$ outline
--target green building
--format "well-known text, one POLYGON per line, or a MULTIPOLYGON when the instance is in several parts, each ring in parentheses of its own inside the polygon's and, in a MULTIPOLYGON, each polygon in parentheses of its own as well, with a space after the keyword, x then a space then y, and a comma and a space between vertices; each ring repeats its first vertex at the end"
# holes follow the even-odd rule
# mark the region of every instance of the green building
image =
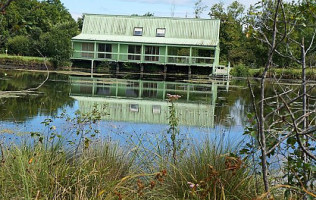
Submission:
POLYGON ((165 66, 169 65, 188 66, 190 71, 192 66, 213 67, 213 74, 219 66, 219 55, 220 51, 219 44, 219 38, 220 20, 214 19, 169 18, 140 16, 121 16, 105 15, 85 14, 82 33, 72 39, 74 53, 71 59, 84 60, 90 60, 93 68, 94 61, 107 61, 119 63, 127 62, 143 64, 152 63, 165 66))

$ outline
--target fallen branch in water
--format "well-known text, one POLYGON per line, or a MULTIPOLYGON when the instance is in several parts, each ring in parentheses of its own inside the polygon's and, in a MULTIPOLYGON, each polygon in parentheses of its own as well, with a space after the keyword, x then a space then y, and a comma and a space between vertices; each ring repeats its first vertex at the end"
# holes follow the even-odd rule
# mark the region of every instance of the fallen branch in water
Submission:
POLYGON ((21 90, 15 91, 0 91, 0 98, 1 98, 18 97, 22 95, 37 94, 38 94, 37 90, 44 85, 49 78, 50 74, 48 67, 46 62, 47 62, 46 58, 45 57, 44 63, 47 73, 46 79, 37 86, 38 87, 21 90))

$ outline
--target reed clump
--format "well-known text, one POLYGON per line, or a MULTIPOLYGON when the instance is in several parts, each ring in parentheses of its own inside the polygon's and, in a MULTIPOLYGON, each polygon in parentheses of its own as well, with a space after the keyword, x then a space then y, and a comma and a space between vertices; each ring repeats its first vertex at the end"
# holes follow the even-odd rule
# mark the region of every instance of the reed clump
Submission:
POLYGON ((110 191, 121 179, 129 174, 132 161, 129 157, 127 152, 123 152, 117 145, 109 143, 101 143, 95 144, 90 148, 77 155, 74 154, 75 149, 68 149, 58 144, 48 148, 42 142, 35 145, 22 144, 18 146, 12 145, 3 149, 2 156, 3 154, 2 162, 0 166, 0 199, 89 199, 97 197, 99 192, 105 190, 110 191))

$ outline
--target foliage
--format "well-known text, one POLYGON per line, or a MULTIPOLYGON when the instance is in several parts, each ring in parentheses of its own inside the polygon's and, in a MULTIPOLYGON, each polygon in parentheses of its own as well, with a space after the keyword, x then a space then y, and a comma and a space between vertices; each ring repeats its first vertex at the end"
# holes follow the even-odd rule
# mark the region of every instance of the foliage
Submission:
POLYGON ((176 115, 175 101, 182 97, 178 95, 175 95, 167 94, 168 100, 171 104, 169 107, 169 117, 168 121, 169 123, 169 127, 168 134, 169 132, 172 145, 171 143, 172 156, 174 164, 178 163, 177 162, 177 154, 181 147, 181 143, 178 137, 179 137, 180 132, 179 131, 178 125, 179 121, 176 115))
POLYGON ((192 145, 187 151, 187 152, 172 169, 168 171, 169 173, 166 182, 172 188, 171 190, 176 197, 180 199, 252 199, 256 197, 255 186, 255 181, 246 165, 247 165, 247 161, 241 159, 235 154, 235 150, 228 144, 224 144, 224 142, 212 141, 207 139, 199 145, 192 145))
POLYGON ((82 15, 82 16, 77 18, 77 22, 80 33, 82 31, 84 19, 84 15, 82 15))
POLYGON ((41 35, 40 39, 40 43, 41 47, 40 47, 42 54, 48 57, 50 57, 52 62, 54 66, 62 66, 62 64, 69 60, 70 57, 72 53, 71 38, 75 35, 77 34, 77 24, 74 22, 66 22, 64 23, 55 25, 51 30, 50 32, 41 35))
MULTIPOLYGON (((41 68, 45 69, 44 62, 45 62, 45 58, 38 57, 22 56, 12 56, 8 55, 8 56, 4 54, 0 54, 0 64, 5 65, 18 66, 22 66, 26 68, 27 69, 32 68, 41 69, 41 68)), ((48 62, 46 62, 46 65, 50 68, 52 68, 52 63, 48 62)))
POLYGON ((221 55, 224 60, 231 62, 233 66, 239 64, 237 63, 243 62, 247 64, 245 59, 250 55, 247 49, 246 42, 246 36, 243 30, 243 18, 245 6, 241 4, 237 1, 235 1, 225 9, 223 3, 218 3, 211 6, 209 14, 210 16, 221 20, 220 41, 221 55))
POLYGON ((239 65, 238 65, 232 68, 231 72, 230 72, 232 76, 237 77, 248 77, 249 75, 249 68, 246 66, 241 64, 239 65))
POLYGON ((0 13, 3 14, 5 13, 5 9, 10 5, 12 1, 15 1, 13 0, 0 0, 0 13))
POLYGON ((194 5, 194 12, 195 18, 200 18, 201 14, 207 9, 207 6, 203 5, 202 0, 197 0, 194 5))
MULTIPOLYGON (((144 14, 141 16, 153 17, 154 15, 154 13, 148 12, 144 14)), ((130 15, 133 16, 139 16, 141 15, 135 14, 130 15)))
POLYGON ((76 34, 78 30, 77 25, 66 8, 63 5, 60 0, 39 1, 35 0, 28 0, 24 1, 14 1, 7 7, 6 12, 2 15, 0 15, 0 47, 7 46, 9 41, 15 41, 15 44, 21 42, 21 37, 24 38, 23 42, 24 46, 18 52, 15 48, 12 53, 17 54, 31 56, 41 56, 52 57, 52 60, 55 65, 62 65, 64 61, 69 60, 71 51, 70 38, 76 34), (27 46, 25 38, 28 38, 29 43, 27 46), (15 40, 19 39, 19 41, 15 40))
POLYGON ((9 39, 7 43, 8 51, 8 53, 18 55, 24 56, 22 55, 27 55, 29 54, 30 46, 31 46, 30 39, 25 36, 19 35, 21 36, 16 36, 12 38, 9 39))
POLYGON ((59 141, 53 145, 47 145, 38 142, 34 145, 30 145, 24 144, 20 146, 11 146, 4 150, 5 159, 0 168, 0 198, 3 199, 20 199, 24 198, 31 199, 52 199, 56 198, 61 199, 77 199, 97 197, 99 192, 105 189, 110 192, 114 185, 129 173, 131 162, 126 153, 120 150, 116 145, 106 142, 94 144, 91 148, 79 156, 74 157, 74 149, 66 149, 59 141))

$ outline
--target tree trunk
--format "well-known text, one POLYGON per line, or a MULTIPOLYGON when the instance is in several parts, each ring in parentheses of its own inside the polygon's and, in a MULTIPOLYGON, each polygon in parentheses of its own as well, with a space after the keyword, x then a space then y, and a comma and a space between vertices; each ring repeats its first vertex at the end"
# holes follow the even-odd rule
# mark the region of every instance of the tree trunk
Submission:
MULTIPOLYGON (((306 112, 307 114, 307 100, 306 77, 306 55, 304 41, 304 37, 302 38, 301 51, 301 55, 302 75, 302 83, 303 101, 302 99, 303 114, 304 118, 303 119, 303 130, 305 130, 308 128, 307 119, 306 112)), ((307 156, 305 152, 303 155, 305 164, 307 161, 307 156)))
POLYGON ((261 160, 262 174, 264 185, 265 192, 269 192, 268 170, 267 155, 266 137, 265 132, 265 125, 264 108, 265 100, 264 102, 265 96, 265 82, 268 70, 269 70, 273 62, 273 57, 276 46, 277 30, 277 24, 278 18, 277 18, 280 6, 282 0, 277 0, 275 9, 273 25, 273 31, 272 40, 270 48, 268 55, 267 63, 264 70, 263 74, 262 74, 260 90, 260 96, 259 117, 258 133, 259 139, 259 144, 261 148, 261 156, 262 156, 261 160))

